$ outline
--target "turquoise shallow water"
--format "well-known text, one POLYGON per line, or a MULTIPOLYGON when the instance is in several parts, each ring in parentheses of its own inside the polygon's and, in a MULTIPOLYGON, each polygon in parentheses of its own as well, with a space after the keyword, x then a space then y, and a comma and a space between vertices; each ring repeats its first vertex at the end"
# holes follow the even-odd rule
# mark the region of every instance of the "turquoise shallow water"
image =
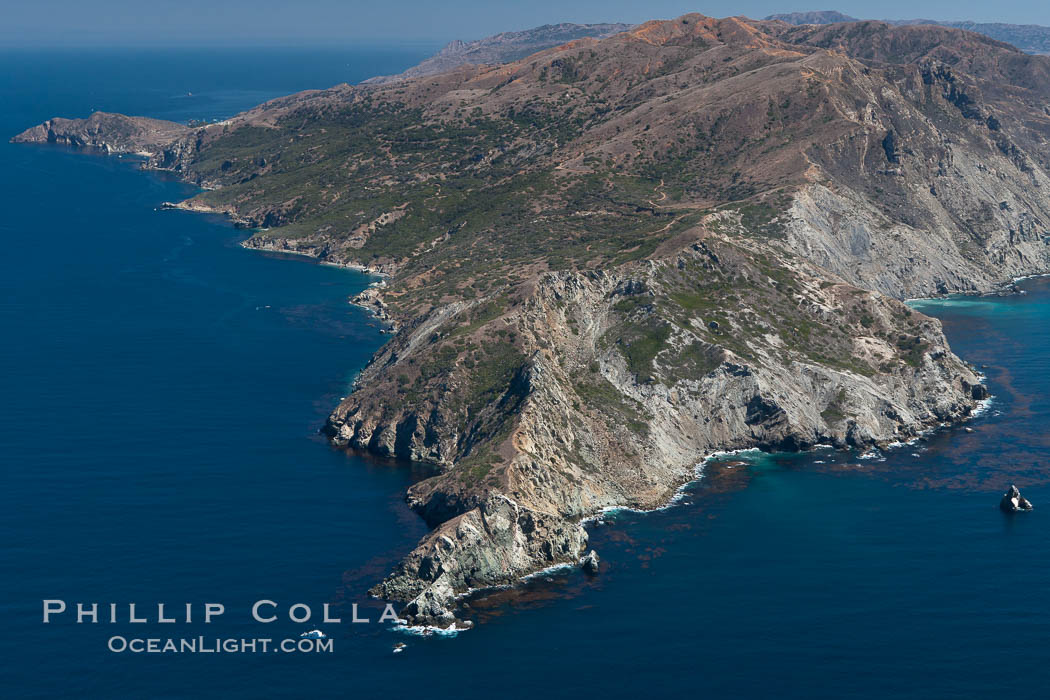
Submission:
MULTIPOLYGON (((331 606, 343 615, 425 530, 403 504, 403 491, 419 474, 406 467, 368 462, 330 449, 315 431, 382 338, 369 318, 344 303, 369 280, 354 273, 242 250, 239 233, 217 220, 154 208, 191 192, 184 185, 138 172, 127 160, 0 143, 2 380, 0 519, 0 602, 5 695, 16 697, 294 697, 311 694, 369 697, 423 693, 432 698, 687 695, 755 698, 1036 697, 1050 679, 1047 665, 1050 475, 1045 463, 1050 409, 1050 281, 1027 281, 1028 296, 918 303, 920 310, 941 317, 956 351, 986 371, 995 400, 970 433, 954 428, 872 460, 838 452, 746 456, 741 466, 712 465, 676 507, 647 514, 620 512, 591 530, 604 569, 598 578, 562 571, 471 602, 478 628, 455 639, 406 638, 378 625, 330 625, 334 654, 138 655, 106 652, 110 635, 295 637, 310 624, 252 625, 246 608, 259 598, 331 606), (213 625, 40 624, 43 598, 145 604, 223 601, 229 612, 213 625), (1034 513, 1008 519, 997 510, 998 493, 1014 480, 1037 506, 1034 513)), ((0 128, 7 135, 55 114, 76 115, 98 108, 179 119, 223 117, 271 96, 401 69, 426 50, 351 49, 338 51, 110 52, 0 55, 0 128)))

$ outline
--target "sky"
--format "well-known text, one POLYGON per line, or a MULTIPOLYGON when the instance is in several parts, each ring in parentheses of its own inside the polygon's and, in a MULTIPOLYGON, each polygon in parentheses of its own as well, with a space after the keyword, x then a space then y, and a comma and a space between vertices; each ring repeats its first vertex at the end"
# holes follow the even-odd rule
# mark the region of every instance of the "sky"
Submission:
POLYGON ((966 20, 1050 25, 1050 3, 1045 0, 1001 0, 997 2, 966 0, 719 0, 417 0, 50 0, 43 2, 0 0, 0 45, 164 45, 283 44, 411 41, 442 42, 454 39, 475 39, 502 31, 524 29, 552 22, 638 22, 696 12, 718 17, 741 15, 758 18, 777 12, 834 9, 859 18, 966 20))

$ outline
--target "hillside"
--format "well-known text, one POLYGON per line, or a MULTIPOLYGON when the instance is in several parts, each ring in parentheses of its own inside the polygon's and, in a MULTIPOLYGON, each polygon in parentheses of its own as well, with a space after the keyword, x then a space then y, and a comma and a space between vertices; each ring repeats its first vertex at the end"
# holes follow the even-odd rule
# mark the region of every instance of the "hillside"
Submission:
MULTIPOLYGON (((226 213, 254 231, 245 246, 296 252, 385 274, 386 278, 355 301, 378 312, 396 331, 327 422, 335 444, 429 462, 436 474, 411 488, 408 499, 434 530, 374 592, 405 604, 404 614, 416 622, 451 624, 457 596, 468 589, 503 583, 552 564, 576 561, 587 545, 582 520, 612 506, 652 507, 665 502, 711 451, 739 448, 802 449, 821 443, 863 448, 913 437, 928 428, 966 417, 986 394, 978 376, 949 350, 938 322, 909 309, 899 299, 955 291, 990 291, 1013 277, 1050 270, 1050 61, 976 34, 948 28, 864 22, 821 26, 685 15, 600 39, 580 39, 501 66, 472 66, 386 85, 340 86, 274 100, 228 121, 148 145, 149 165, 211 188, 179 206, 226 213)), ((75 142, 88 122, 55 122, 63 130, 26 131, 19 139, 75 142)))
POLYGON ((629 29, 631 25, 623 24, 582 24, 562 23, 514 32, 503 32, 483 39, 471 41, 456 40, 449 43, 433 56, 397 75, 374 77, 364 82, 368 84, 379 84, 442 73, 464 65, 498 64, 509 63, 540 51, 582 38, 603 38, 629 29))

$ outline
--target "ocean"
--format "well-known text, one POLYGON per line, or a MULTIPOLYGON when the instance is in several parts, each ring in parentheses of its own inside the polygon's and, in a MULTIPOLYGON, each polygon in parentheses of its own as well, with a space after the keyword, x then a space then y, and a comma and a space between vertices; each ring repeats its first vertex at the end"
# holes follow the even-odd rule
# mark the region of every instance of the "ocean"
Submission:
POLYGON ((243 235, 220 219, 156 207, 194 193, 188 185, 138 170, 135 160, 6 143, 9 136, 52 116, 84 116, 96 109, 180 120, 223 118, 271 97, 402 70, 434 50, 433 46, 335 48, 0 51, 0 140, 2 385, 0 517, 3 692, 9 698, 248 698, 338 694, 366 698, 425 694, 428 698, 683 695, 747 698, 972 698, 1041 696, 1050 676, 1049 559, 1050 470, 1045 463, 1050 417, 1050 280, 1029 280, 1023 296, 915 302, 916 308, 942 319, 955 351, 986 373, 994 400, 975 420, 871 457, 829 450, 787 455, 742 454, 711 463, 672 507, 650 513, 616 512, 591 527, 592 544, 603 560, 599 577, 562 569, 469 601, 476 628, 452 638, 408 636, 376 621, 382 608, 365 594, 427 530, 403 502, 404 489, 426 473, 409 465, 369 461, 331 448, 316 431, 384 337, 372 318, 346 302, 371 281, 359 273, 238 247, 243 235), (108 651, 111 638, 293 638, 317 626, 330 635, 331 653, 144 653, 108 651), (1017 482, 1036 510, 1011 518, 996 508, 1007 484, 1017 482), (257 600, 273 600, 278 620, 264 625, 251 621, 250 606, 257 600), (100 603, 100 622, 75 624, 75 603, 100 603), (42 624, 44 599, 64 599, 71 611, 42 624), (157 623, 157 602, 181 619, 191 603, 193 622, 157 623), (227 610, 209 625, 200 619, 209 601, 227 610), (294 603, 311 607, 311 621, 288 620, 294 603), (129 602, 150 622, 128 623, 129 602), (108 624, 109 603, 119 604, 121 622, 108 624), (342 624, 320 623, 325 603, 342 624), (370 623, 350 623, 354 602, 370 623))

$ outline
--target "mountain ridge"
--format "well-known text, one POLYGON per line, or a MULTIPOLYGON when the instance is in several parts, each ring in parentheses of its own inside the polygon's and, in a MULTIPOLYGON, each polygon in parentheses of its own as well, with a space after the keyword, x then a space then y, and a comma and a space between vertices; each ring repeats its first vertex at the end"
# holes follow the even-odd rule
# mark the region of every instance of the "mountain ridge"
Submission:
POLYGON ((581 38, 602 38, 630 29, 632 25, 619 23, 585 24, 562 23, 544 25, 523 31, 505 32, 472 41, 455 40, 447 44, 435 55, 396 75, 374 77, 366 80, 364 84, 381 84, 445 72, 466 64, 499 64, 511 62, 541 50, 554 47, 581 38))
MULTIPOLYGON (((1028 53, 1044 55, 1050 54, 1050 27, 1032 24, 984 23, 969 21, 943 21, 928 19, 898 20, 884 20, 879 20, 896 26, 921 25, 932 25, 948 27, 979 33, 1015 46, 1028 53)), ((783 21, 794 25, 839 23, 863 21, 837 11, 815 11, 775 14, 765 17, 766 20, 783 21)))

